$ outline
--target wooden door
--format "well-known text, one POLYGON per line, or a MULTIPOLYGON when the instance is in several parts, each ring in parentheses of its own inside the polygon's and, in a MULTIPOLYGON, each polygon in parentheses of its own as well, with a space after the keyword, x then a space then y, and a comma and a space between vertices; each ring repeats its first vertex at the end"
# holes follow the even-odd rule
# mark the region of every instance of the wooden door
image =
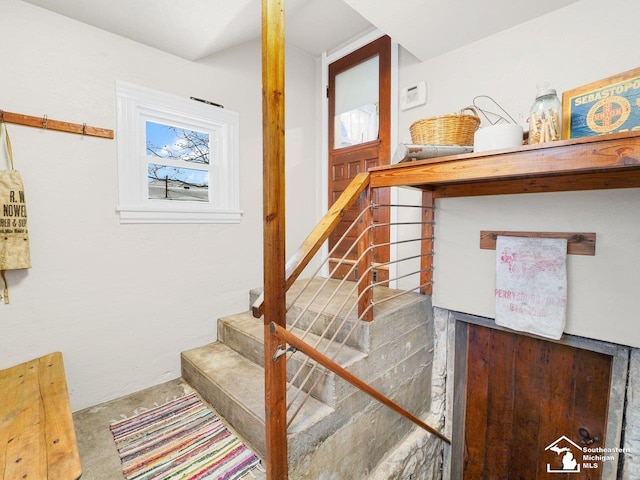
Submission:
MULTIPOLYGON (((328 192, 329 206, 333 204, 355 175, 374 166, 390 164, 390 88, 391 44, 389 36, 384 36, 329 65, 328 105, 329 130, 328 192), (352 140, 341 141, 341 131, 346 128, 340 124, 341 109, 336 110, 337 80, 354 69, 363 66, 373 60, 376 62, 376 67, 369 77, 376 75, 377 89, 377 114, 378 124, 377 133, 370 137, 365 137, 364 141, 352 140)), ((373 221, 381 226, 373 231, 375 245, 389 243, 389 229, 386 225, 390 221, 389 208, 384 207, 373 210, 373 221)), ((359 212, 355 205, 343 218, 329 239, 329 249, 333 249, 350 224, 357 216, 359 212)), ((354 229, 338 247, 332 258, 342 258, 351 243, 355 240, 357 234, 354 229)), ((376 189, 372 201, 379 205, 389 205, 389 189, 376 189)), ((389 245, 374 250, 373 261, 377 263, 389 262, 389 245)), ((374 271, 374 280, 388 279, 388 267, 384 266, 374 271)), ((350 266, 346 265, 336 272, 335 277, 343 278, 350 266)), ((357 257, 357 252, 354 251, 345 257, 353 262, 357 257)), ((332 270, 336 262, 330 262, 332 270)), ((355 102, 355 107, 363 106, 355 102)), ((357 274, 351 278, 357 279, 357 274)))
POLYGON ((601 479, 602 462, 593 462, 580 450, 584 447, 604 447, 612 366, 612 356, 478 325, 468 324, 467 347, 466 408, 464 450, 464 479, 512 480, 563 479, 601 479))

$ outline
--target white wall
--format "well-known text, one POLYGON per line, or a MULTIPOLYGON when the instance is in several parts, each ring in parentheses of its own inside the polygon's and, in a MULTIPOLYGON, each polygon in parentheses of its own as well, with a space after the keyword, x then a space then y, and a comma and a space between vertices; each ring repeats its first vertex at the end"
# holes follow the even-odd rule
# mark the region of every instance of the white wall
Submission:
MULTIPOLYGON (((434 304, 440 307, 494 318, 494 299, 495 251, 479 250, 479 230, 584 231, 597 233, 596 257, 568 256, 568 333, 639 347, 640 331, 637 326, 640 253, 640 189, 466 198, 438 200, 436 223, 434 304)), ((424 80, 428 83, 429 100, 426 106, 402 112, 400 118, 400 141, 410 142, 409 127, 416 119, 453 112, 471 104, 475 95, 490 95, 524 125, 535 96, 537 83, 547 81, 560 92, 638 67, 640 63, 640 31, 636 22, 640 15, 640 3, 635 0, 611 0, 603 11, 602 1, 584 0, 575 4, 429 61, 422 63, 403 50, 400 60, 400 87, 424 80)), ((415 196, 405 190, 400 194, 406 197, 415 196)))
MULTIPOLYGON (((120 225, 117 213, 117 162, 115 141, 9 125, 17 167, 21 170, 26 186, 33 269, 7 273, 12 304, 0 304, 0 369, 55 351, 63 351, 73 411, 180 376, 179 352, 214 341, 217 317, 248 309, 248 289, 262 285, 262 172, 260 43, 251 43, 199 63, 189 62, 62 17, 17 0, 3 0, 0 4, 0 31, 4 40, 2 71, 0 77, 0 109, 89 125, 115 129, 115 80, 122 80, 177 95, 204 97, 240 113, 240 163, 242 222, 232 225, 120 225)), ((315 60, 294 51, 287 58, 287 93, 294 108, 286 110, 292 141, 286 151, 294 158, 287 171, 292 189, 289 242, 298 245, 317 219, 302 208, 306 198, 310 205, 317 198, 314 159, 305 154, 307 148, 314 152, 315 100, 309 92, 315 81, 315 60)))

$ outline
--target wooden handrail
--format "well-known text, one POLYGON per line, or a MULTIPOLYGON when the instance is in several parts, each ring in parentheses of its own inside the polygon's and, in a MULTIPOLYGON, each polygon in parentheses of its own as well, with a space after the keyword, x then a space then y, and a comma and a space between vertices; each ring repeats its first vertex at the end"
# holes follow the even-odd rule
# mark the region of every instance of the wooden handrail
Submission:
POLYGON ((442 440, 447 444, 451 443, 449 439, 437 430, 422 421, 418 418, 359 378, 352 374, 335 362, 284 328, 272 322, 269 327, 271 334, 276 336, 288 344, 322 365, 353 385, 419 426, 442 440))
MULTIPOLYGON (((363 172, 357 174, 340 196, 333 204, 323 218, 314 228, 291 258, 286 262, 285 271, 285 285, 288 290, 318 251, 324 242, 333 231, 347 211, 358 199, 361 194, 369 185, 369 172, 363 172)), ((251 307, 254 317, 259 318, 263 313, 263 304, 264 298, 262 294, 251 307)))

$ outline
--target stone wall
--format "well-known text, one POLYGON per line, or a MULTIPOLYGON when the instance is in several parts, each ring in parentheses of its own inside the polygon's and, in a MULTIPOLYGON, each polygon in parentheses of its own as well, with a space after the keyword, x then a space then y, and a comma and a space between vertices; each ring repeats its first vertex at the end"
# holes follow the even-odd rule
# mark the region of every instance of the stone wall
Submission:
POLYGON ((625 451, 622 458, 623 465, 621 478, 625 480, 632 480, 640 478, 640 349, 633 349, 630 356, 629 371, 623 442, 623 447, 625 451))

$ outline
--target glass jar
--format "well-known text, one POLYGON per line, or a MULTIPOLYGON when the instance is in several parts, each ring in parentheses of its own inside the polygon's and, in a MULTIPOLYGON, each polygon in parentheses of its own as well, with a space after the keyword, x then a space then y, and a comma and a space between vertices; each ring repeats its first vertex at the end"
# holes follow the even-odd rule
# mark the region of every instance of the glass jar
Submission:
POLYGON ((530 110, 528 144, 535 144, 558 140, 561 138, 561 104, 555 89, 547 88, 543 88, 538 91, 535 101, 530 110))

